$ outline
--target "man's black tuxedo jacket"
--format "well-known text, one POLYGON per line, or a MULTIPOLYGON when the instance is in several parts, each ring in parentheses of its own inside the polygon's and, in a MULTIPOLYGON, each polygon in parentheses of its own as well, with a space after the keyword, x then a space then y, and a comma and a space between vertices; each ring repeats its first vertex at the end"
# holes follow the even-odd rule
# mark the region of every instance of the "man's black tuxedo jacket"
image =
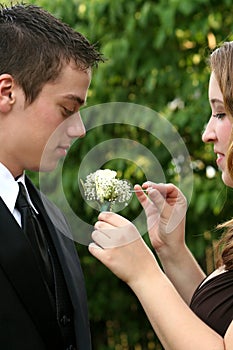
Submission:
MULTIPOLYGON (((55 322, 50 302, 33 254, 27 239, 21 229, 1 198, 0 199, 0 349, 5 350, 56 350, 61 349, 61 342, 56 322, 55 322)), ((59 210, 43 196, 43 202, 41 201, 40 194, 28 178, 26 178, 26 184, 33 202, 43 216, 47 224, 63 270, 68 289, 74 309, 75 328, 78 350, 91 350, 86 295, 83 276, 76 250, 73 241, 68 238, 71 234, 63 216, 59 210), (59 224, 55 227, 52 223, 52 221, 59 224), (46 211, 44 208, 43 203, 45 203, 46 211)))

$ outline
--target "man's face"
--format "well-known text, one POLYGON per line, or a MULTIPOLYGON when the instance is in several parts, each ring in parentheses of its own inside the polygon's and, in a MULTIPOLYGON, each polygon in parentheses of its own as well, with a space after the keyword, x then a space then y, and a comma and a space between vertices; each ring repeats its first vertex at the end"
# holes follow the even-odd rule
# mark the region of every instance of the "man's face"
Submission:
POLYGON ((39 95, 33 103, 25 107, 23 100, 25 96, 19 94, 14 107, 14 120, 15 122, 13 126, 15 134, 11 152, 13 156, 18 168, 15 172, 22 172, 24 169, 36 171, 49 171, 55 168, 60 158, 65 156, 68 149, 71 143, 72 139, 85 136, 85 129, 79 111, 80 107, 85 103, 87 92, 91 79, 91 75, 90 71, 88 71, 74 69, 70 63, 62 69, 61 73, 55 82, 47 83, 43 88, 39 95))

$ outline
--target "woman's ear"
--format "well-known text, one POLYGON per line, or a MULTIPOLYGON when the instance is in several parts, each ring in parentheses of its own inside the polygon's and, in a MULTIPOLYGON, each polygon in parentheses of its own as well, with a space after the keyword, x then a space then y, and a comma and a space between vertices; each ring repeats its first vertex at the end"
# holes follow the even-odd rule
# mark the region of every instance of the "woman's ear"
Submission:
POLYGON ((15 94, 14 90, 15 84, 14 80, 12 76, 8 74, 4 74, 0 75, 0 112, 5 113, 9 112, 11 110, 12 106, 15 102, 15 94))

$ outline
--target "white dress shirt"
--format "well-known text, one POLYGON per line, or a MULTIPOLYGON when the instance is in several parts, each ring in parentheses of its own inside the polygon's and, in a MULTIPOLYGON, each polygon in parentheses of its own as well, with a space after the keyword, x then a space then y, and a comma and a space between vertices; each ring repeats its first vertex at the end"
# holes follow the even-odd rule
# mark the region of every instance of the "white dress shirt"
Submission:
MULTIPOLYGON (((25 174, 23 173, 16 181, 10 171, 1 163, 0 164, 0 196, 20 226, 21 226, 21 216, 18 210, 16 208, 15 210, 15 205, 19 190, 18 182, 22 182, 26 189, 25 180, 25 174)), ((33 207, 35 209, 33 205, 27 192, 29 202, 33 207)))

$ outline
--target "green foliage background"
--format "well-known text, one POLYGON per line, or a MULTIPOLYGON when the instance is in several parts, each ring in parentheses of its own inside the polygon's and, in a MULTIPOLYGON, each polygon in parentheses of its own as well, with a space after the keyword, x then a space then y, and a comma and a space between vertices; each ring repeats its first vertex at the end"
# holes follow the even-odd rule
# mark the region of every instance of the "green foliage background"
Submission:
MULTIPOLYGON (((209 165, 217 170, 211 145, 204 145, 201 141, 201 134, 210 114, 208 99, 208 85, 209 71, 206 63, 211 50, 221 42, 233 39, 233 21, 232 17, 233 7, 231 0, 149 0, 36 0, 29 1, 45 8, 88 37, 91 42, 98 42, 99 48, 107 59, 94 73, 88 99, 88 106, 109 102, 130 102, 149 107, 165 116, 176 128, 186 144, 192 160, 194 176, 194 189, 187 216, 187 241, 192 251, 205 270, 210 271, 213 267, 212 247, 218 234, 214 230, 216 224, 231 217, 232 191, 225 188, 221 181, 221 176, 217 171, 213 178, 206 177, 206 170, 209 165)), ((137 300, 128 288, 90 255, 84 245, 78 248, 86 279, 94 350, 132 349, 162 349, 137 300)), ((167 181, 177 182, 176 173, 172 170, 172 162, 165 149, 160 144, 155 147, 155 139, 136 128, 109 125, 97 128, 88 134, 79 142, 75 161, 81 161, 91 148, 96 144, 115 137, 126 137, 137 140, 153 151, 163 168, 167 181)), ((70 203, 78 215, 93 223, 96 219, 96 213, 87 206, 81 204, 81 197, 73 195, 74 185, 74 175, 72 163, 72 154, 67 161, 65 185, 70 203)), ((127 178, 133 183, 142 183, 144 175, 136 167, 121 160, 116 160, 106 166, 119 170, 123 178, 127 178)), ((134 217, 136 212, 141 210, 137 202, 133 203, 124 213, 129 218, 134 217)))

